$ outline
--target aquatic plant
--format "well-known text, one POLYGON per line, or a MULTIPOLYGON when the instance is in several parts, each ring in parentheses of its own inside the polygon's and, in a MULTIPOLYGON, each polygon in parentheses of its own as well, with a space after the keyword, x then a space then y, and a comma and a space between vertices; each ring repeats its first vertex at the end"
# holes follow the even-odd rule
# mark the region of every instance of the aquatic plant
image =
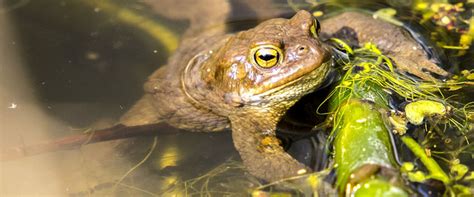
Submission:
MULTIPOLYGON (((374 164, 373 157, 375 155, 377 159, 384 159, 386 162, 376 164, 399 168, 393 161, 387 162, 391 153, 390 146, 386 145, 375 154, 368 155, 361 161, 359 150, 353 151, 354 147, 348 146, 349 143, 361 143, 364 150, 368 147, 376 148, 374 140, 381 140, 385 143, 389 143, 387 137, 382 136, 378 138, 366 138, 365 142, 356 137, 349 138, 344 144, 337 140, 342 136, 347 135, 359 136, 368 130, 374 135, 377 131, 389 128, 400 135, 400 139, 408 149, 412 151, 416 158, 420 160, 428 172, 424 179, 409 178, 410 181, 422 182, 428 179, 435 179, 444 183, 446 187, 446 194, 463 194, 471 191, 464 189, 463 185, 454 183, 457 179, 447 174, 439 164, 437 160, 431 157, 414 138, 405 133, 408 123, 415 127, 412 131, 431 133, 431 128, 438 127, 444 128, 440 135, 456 131, 463 134, 465 143, 469 144, 468 133, 472 133, 467 116, 473 111, 467 110, 471 104, 463 105, 444 97, 444 89, 452 90, 453 84, 460 88, 472 85, 470 72, 464 71, 464 78, 445 82, 435 80, 423 82, 395 71, 392 62, 378 50, 375 45, 367 43, 361 48, 354 50, 340 40, 336 40, 337 45, 352 56, 342 69, 346 73, 339 84, 329 97, 333 111, 333 134, 336 140, 333 145, 335 149, 336 170, 338 174, 338 186, 343 188, 352 187, 357 188, 353 185, 348 185, 348 175, 364 164, 374 164), (372 116, 372 113, 378 113, 386 118, 385 122, 374 118, 370 124, 361 125, 365 129, 355 130, 353 125, 372 116), (344 104, 353 103, 355 98, 359 104, 351 104, 350 110, 352 121, 347 122, 344 118, 344 104), (364 114, 358 115, 354 109, 360 108, 367 104, 361 101, 370 102, 372 106, 367 106, 364 114), (404 100, 407 104, 403 106, 393 106, 391 99, 404 100), (357 160, 350 157, 339 155, 352 155, 358 154, 357 160), (397 117, 399 121, 390 121, 397 117), (377 123, 379 127, 371 126, 377 123), (346 129, 343 125, 351 126, 346 129)), ((413 173, 409 172, 407 177, 416 177, 413 173)), ((449 169, 460 168, 464 168, 451 165, 449 169)), ((467 170, 462 170, 463 177, 467 170)))

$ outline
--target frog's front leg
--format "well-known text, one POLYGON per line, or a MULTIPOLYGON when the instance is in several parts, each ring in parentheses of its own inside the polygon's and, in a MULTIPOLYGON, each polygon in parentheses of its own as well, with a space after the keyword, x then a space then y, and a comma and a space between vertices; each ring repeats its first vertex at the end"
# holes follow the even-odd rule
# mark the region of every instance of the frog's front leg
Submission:
POLYGON ((274 181, 312 171, 303 164, 299 162, 284 151, 280 141, 276 136, 275 131, 275 125, 273 120, 260 119, 258 114, 255 116, 240 116, 230 117, 231 121, 233 142, 242 159, 244 164, 250 173, 260 178, 270 181, 274 181))

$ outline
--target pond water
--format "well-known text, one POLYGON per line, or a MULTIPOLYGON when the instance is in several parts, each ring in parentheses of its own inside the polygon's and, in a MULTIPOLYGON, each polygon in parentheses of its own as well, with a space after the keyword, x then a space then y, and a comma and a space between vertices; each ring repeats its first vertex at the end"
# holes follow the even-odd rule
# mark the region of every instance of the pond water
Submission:
MULTIPOLYGON (((170 3, 149 0, 143 1, 133 0, 108 1, 104 4, 94 4, 92 0, 73 0, 69 1, 53 0, 3 0, 0 5, 0 145, 2 149, 32 145, 113 125, 118 118, 143 94, 142 85, 151 73, 165 63, 172 52, 166 43, 175 37, 162 37, 150 34, 151 30, 122 19, 119 13, 126 11, 156 23, 177 38, 185 32, 191 22, 182 17, 160 13, 163 9, 156 8, 170 3)), ((209 195, 213 196, 232 195, 241 195, 264 183, 246 173, 233 146, 230 132, 206 133, 183 132, 171 127, 164 127, 171 132, 155 137, 147 136, 86 145, 78 148, 18 158, 0 163, 1 186, 0 195, 5 196, 29 195, 76 196, 114 196, 209 195)), ((398 13, 397 17, 420 35, 420 40, 429 45, 436 41, 429 41, 436 27, 417 25, 416 14, 405 8, 414 3, 410 0, 364 1, 333 1, 329 4, 318 1, 279 1, 263 0, 256 3, 272 2, 283 12, 264 15, 292 16, 294 9, 322 10, 324 14, 343 8, 351 7, 374 11, 384 8, 396 8, 398 13)), ((228 31, 236 31, 250 27, 258 23, 257 12, 248 5, 249 0, 243 1, 234 0, 230 2, 231 12, 225 20, 228 24, 228 31)), ((462 70, 474 69, 474 53, 472 47, 462 54, 456 49, 441 49, 433 51, 451 73, 458 73, 462 70)), ((472 101, 474 88, 467 88, 458 98, 463 102, 472 101)), ((444 35, 435 35, 439 40, 451 45, 457 41, 449 32, 444 35)), ((470 169, 474 169, 472 155, 463 155, 463 161, 471 162, 470 169)))

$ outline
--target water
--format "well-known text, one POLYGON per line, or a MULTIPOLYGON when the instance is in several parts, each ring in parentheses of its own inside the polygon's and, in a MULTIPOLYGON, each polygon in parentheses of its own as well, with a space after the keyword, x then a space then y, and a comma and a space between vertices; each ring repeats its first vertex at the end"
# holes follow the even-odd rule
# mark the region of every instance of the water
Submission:
MULTIPOLYGON (((40 1, 20 0, 5 0, 0 8, 0 49, 1 103, 0 116, 1 148, 33 144, 87 131, 88 129, 110 126, 142 95, 142 84, 150 73, 165 63, 170 54, 163 44, 135 26, 126 24, 102 10, 79 1, 66 1, 46 0, 40 1)), ((230 132, 214 133, 180 133, 173 135, 160 136, 150 158, 145 163, 128 174, 119 185, 115 183, 147 155, 154 142, 153 138, 147 137, 88 145, 78 149, 38 155, 1 163, 1 193, 8 195, 67 195, 78 196, 115 194, 129 196, 161 195, 181 186, 179 182, 199 177, 216 169, 224 172, 209 183, 211 191, 224 191, 228 194, 237 194, 262 183, 244 173, 243 167, 235 164, 240 159, 233 147, 230 132)), ((118 6, 132 10, 165 26, 179 36, 185 31, 190 22, 180 19, 172 19, 161 16, 145 4, 130 0, 117 1, 118 6)), ((340 8, 340 5, 362 8, 373 11, 387 7, 403 8, 412 1, 395 1, 389 0, 364 3, 353 1, 317 5, 317 9, 331 11, 340 8)), ((230 31, 245 29, 257 23, 255 12, 250 11, 241 1, 232 1, 235 10, 229 18, 230 31)), ((455 56, 457 50, 441 50, 441 61, 450 65, 449 70, 455 72, 465 69, 473 69, 473 47, 465 55, 455 56)), ((189 193, 205 191, 200 185, 205 185, 206 179, 195 179, 195 184, 189 193)), ((284 9, 283 15, 290 16, 293 11, 284 1, 278 1, 284 9)), ((415 20, 412 13, 408 12, 398 16, 405 21, 415 20)), ((433 27, 413 26, 418 29, 427 36, 433 27)), ((298 7, 310 7, 310 1, 294 1, 298 7)), ((468 89, 464 101, 472 100, 472 89, 468 89)))

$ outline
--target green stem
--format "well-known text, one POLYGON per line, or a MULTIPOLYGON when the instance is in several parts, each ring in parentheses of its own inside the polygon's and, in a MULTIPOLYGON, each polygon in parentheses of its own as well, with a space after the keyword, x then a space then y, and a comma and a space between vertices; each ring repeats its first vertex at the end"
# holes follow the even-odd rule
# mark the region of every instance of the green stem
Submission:
POLYGON ((416 157, 420 158, 421 161, 425 166, 430 173, 430 177, 441 181, 446 184, 450 184, 450 180, 448 176, 441 168, 435 160, 427 155, 422 147, 412 138, 406 135, 405 135, 401 137, 402 142, 413 152, 416 157))

